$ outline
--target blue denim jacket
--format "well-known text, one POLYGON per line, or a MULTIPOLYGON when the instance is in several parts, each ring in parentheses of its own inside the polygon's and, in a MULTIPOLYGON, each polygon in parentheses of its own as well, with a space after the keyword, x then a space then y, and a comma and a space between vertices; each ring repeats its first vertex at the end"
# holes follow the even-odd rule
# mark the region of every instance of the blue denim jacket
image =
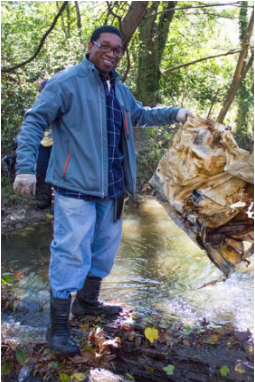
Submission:
MULTIPOLYGON (((81 63, 60 72, 50 79, 32 107, 26 114, 18 140, 16 174, 36 174, 36 161, 38 148, 43 137, 45 130, 50 124, 52 128, 53 146, 46 181, 60 187, 90 195, 105 197, 108 193, 108 152, 105 93, 98 71, 86 56, 81 63)), ((155 108, 143 107, 141 103, 137 102, 127 87, 121 82, 118 74, 114 70, 116 95, 121 107, 123 118, 122 146, 124 157, 125 189, 134 196, 136 185, 136 164, 132 125, 141 127, 171 124, 176 120, 176 114, 180 108, 170 107, 155 108)))

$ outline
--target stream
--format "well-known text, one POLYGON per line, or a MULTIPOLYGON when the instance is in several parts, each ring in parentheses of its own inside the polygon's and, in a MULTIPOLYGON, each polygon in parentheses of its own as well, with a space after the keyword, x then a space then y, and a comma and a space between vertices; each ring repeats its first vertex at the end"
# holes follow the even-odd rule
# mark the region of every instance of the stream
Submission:
MULTIPOLYGON (((155 320, 175 320, 180 321, 187 327, 194 327, 198 321, 205 320, 216 325, 229 324, 241 331, 249 330, 254 334, 254 319, 253 315, 254 301, 253 289, 254 263, 253 257, 249 259, 250 263, 249 268, 243 263, 226 281, 199 288, 205 284, 218 279, 222 276, 222 272, 213 265, 202 250, 198 248, 184 232, 173 223, 161 205, 154 199, 150 197, 144 197, 138 208, 131 205, 126 207, 123 228, 123 237, 112 272, 102 283, 101 298, 110 301, 121 301, 131 306, 151 322, 155 320)), ((23 343, 29 342, 45 341, 45 328, 49 320, 49 286, 48 282, 49 246, 52 239, 52 221, 36 225, 36 229, 29 227, 20 234, 2 236, 2 269, 20 272, 24 276, 22 280, 18 281, 16 293, 22 301, 17 313, 11 315, 6 312, 2 313, 2 339, 13 339, 23 343)))

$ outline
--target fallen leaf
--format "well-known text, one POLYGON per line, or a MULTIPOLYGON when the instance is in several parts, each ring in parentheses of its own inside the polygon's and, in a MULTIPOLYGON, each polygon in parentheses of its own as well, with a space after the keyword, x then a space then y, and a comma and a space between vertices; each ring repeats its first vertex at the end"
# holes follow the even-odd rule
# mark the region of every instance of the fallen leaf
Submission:
POLYGON ((183 342, 184 345, 188 347, 191 346, 190 342, 188 340, 184 339, 183 342))
POLYGON ((174 365, 169 364, 169 365, 163 368, 163 369, 166 373, 168 375, 173 375, 174 371, 174 365))
POLYGON ((20 273, 22 272, 15 272, 14 279, 17 281, 21 280, 24 276, 20 273))
POLYGON ((83 347, 83 351, 86 350, 92 349, 93 345, 89 344, 91 345, 86 345, 83 347))
POLYGON ((116 338, 104 341, 103 344, 105 346, 112 346, 116 348, 119 348, 121 344, 121 341, 119 337, 116 337, 116 338))
POLYGON ((128 341, 133 341, 137 336, 135 332, 136 331, 131 331, 131 332, 128 339, 130 340, 128 341))
POLYGON ((94 361, 95 357, 95 351, 93 350, 88 350, 81 351, 80 355, 76 355, 72 358, 72 362, 76 365, 78 364, 82 364, 89 363, 89 364, 94 361))
POLYGON ((69 382, 69 378, 67 374, 60 374, 59 376, 61 380, 61 382, 69 382))
POLYGON ((13 369, 13 362, 10 360, 6 360, 8 361, 3 362, 1 366, 1 371, 2 375, 8 375, 13 369))
POLYGON ((222 377, 225 377, 230 371, 228 367, 224 365, 220 368, 220 373, 222 377))
POLYGON ((254 343, 245 343, 244 346, 245 351, 248 355, 253 356, 254 356, 254 343))
POLYGON ((10 275, 5 275, 1 277, 3 278, 2 279, 6 282, 5 283, 9 284, 13 284, 14 280, 12 276, 10 275))
POLYGON ((95 330, 94 328, 89 336, 90 340, 95 343, 96 346, 100 353, 101 352, 102 352, 104 348, 103 343, 105 342, 105 338, 106 334, 104 330, 99 327, 95 330))
POLYGON ((75 373, 70 377, 70 381, 74 382, 78 381, 79 382, 83 381, 85 379, 86 375, 82 373, 75 373))
POLYGON ((35 231, 35 228, 33 227, 26 227, 25 230, 28 231, 35 231))
POLYGON ((219 339, 219 335, 217 334, 213 334, 206 340, 202 342, 210 344, 215 345, 219 343, 218 341, 219 339))
POLYGON ((83 331, 85 331, 83 332, 89 331, 90 328, 88 324, 85 324, 79 323, 79 328, 83 331))
POLYGON ((159 338, 158 335, 158 331, 154 326, 153 328, 147 327, 144 332, 145 333, 145 337, 152 343, 159 338))
POLYGON ((18 348, 15 355, 16 355, 16 358, 20 365, 24 365, 25 362, 27 358, 27 353, 26 349, 22 348, 18 348))
POLYGON ((126 377, 127 377, 131 380, 135 380, 133 376, 128 373, 126 373, 126 377))
POLYGON ((13 311, 15 312, 17 309, 18 304, 18 300, 15 300, 13 303, 13 311))
POLYGON ((135 339, 135 344, 137 348, 140 347, 142 338, 139 336, 138 335, 135 339))
POLYGON ((243 373, 245 372, 244 367, 242 363, 243 362, 237 362, 236 366, 235 367, 235 372, 239 373, 243 373))
POLYGON ((132 330, 133 326, 133 319, 134 318, 130 317, 124 321, 122 325, 125 331, 126 330, 132 330))
POLYGON ((173 339, 173 334, 170 332, 167 332, 160 334, 159 338, 159 342, 171 342, 173 339))
POLYGON ((145 371, 147 375, 148 374, 152 374, 153 373, 155 369, 151 367, 147 367, 145 371))

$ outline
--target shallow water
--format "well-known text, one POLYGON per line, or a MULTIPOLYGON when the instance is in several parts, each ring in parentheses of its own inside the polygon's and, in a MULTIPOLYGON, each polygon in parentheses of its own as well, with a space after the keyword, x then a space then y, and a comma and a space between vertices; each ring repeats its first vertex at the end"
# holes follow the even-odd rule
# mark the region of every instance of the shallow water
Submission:
MULTIPOLYGON (((245 330, 249 328, 253 333, 253 309, 254 305, 253 286, 254 267, 253 258, 249 259, 251 263, 248 268, 243 263, 230 278, 225 281, 199 289, 204 284, 220 278, 222 274, 210 261, 205 254, 189 239, 187 235, 172 222, 161 205, 155 200, 149 197, 145 197, 144 202, 140 204, 138 209, 130 206, 126 209, 123 227, 123 237, 112 272, 103 282, 101 298, 108 300, 122 301, 134 307, 137 311, 153 319, 162 318, 175 318, 181 321, 187 326, 193 326, 200 320, 205 319, 213 323, 220 324, 230 323, 240 330, 245 330)), ((48 282, 49 247, 52 237, 52 223, 39 225, 35 230, 25 230, 23 235, 13 235, 2 238, 2 268, 6 270, 11 268, 24 274, 24 278, 18 283, 18 295, 24 298, 24 305, 28 310, 27 314, 13 317, 3 315, 2 320, 8 322, 18 321, 23 325, 28 325, 36 327, 44 327, 48 320, 49 287, 48 282)))

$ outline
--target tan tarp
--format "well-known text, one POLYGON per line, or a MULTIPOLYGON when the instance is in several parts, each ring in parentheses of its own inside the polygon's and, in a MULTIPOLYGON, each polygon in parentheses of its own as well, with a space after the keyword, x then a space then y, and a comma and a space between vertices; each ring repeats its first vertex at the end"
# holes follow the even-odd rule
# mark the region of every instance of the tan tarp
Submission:
POLYGON ((253 226, 254 164, 253 153, 240 149, 234 139, 229 129, 223 125, 197 117, 188 117, 188 121, 179 128, 171 143, 170 147, 160 161, 155 173, 149 182, 161 202, 170 216, 200 247, 204 249, 209 257, 225 274, 229 273, 243 260, 253 253, 253 226))

